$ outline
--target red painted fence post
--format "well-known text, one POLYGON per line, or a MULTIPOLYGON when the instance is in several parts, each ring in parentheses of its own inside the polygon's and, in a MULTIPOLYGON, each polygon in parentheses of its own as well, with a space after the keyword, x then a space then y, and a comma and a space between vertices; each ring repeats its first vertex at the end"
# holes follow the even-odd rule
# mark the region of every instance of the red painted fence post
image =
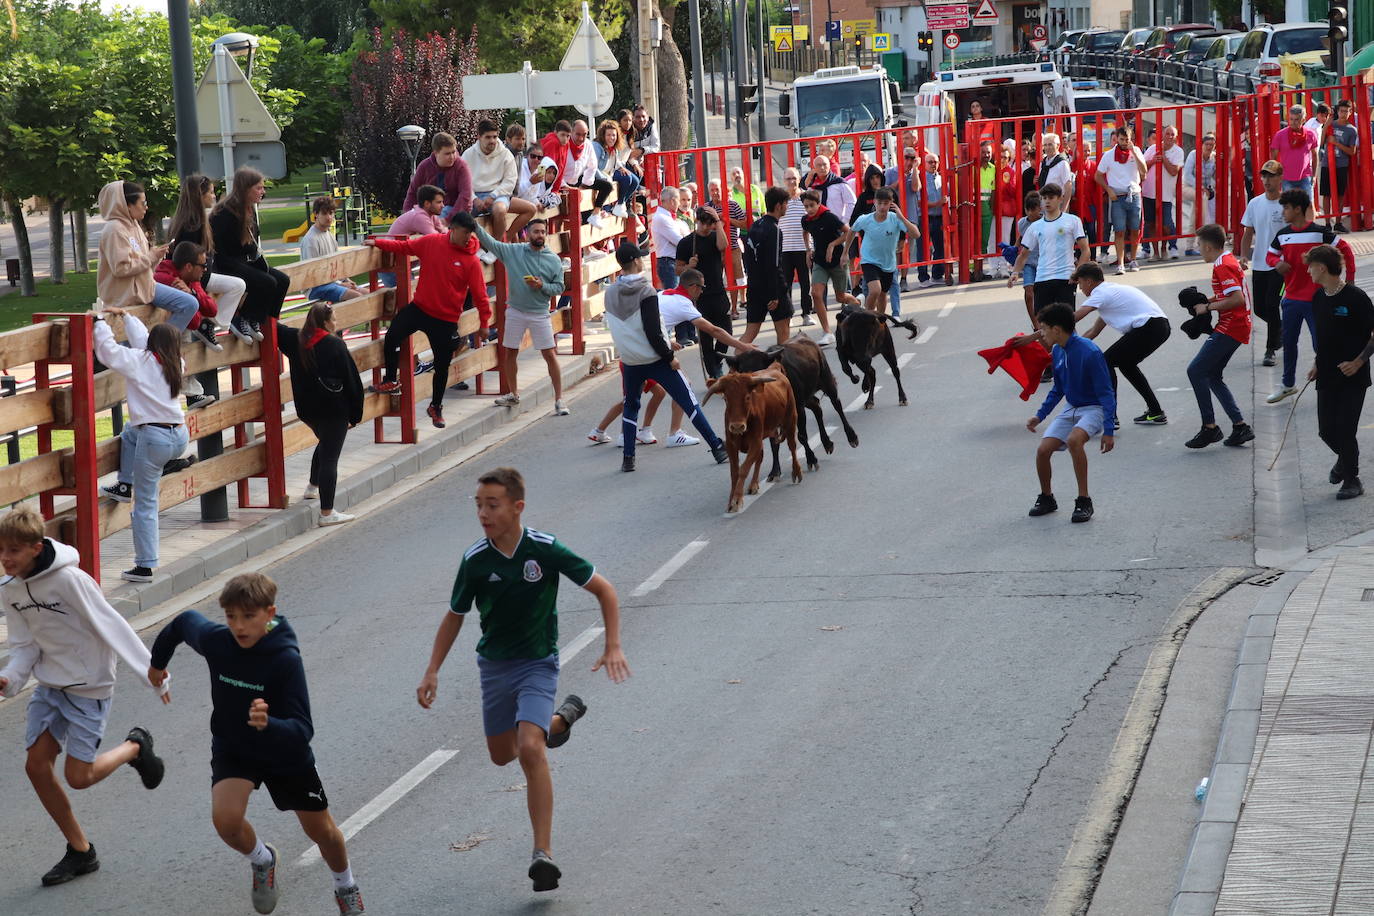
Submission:
POLYGON ((76 508, 75 545, 80 556, 80 567, 99 582, 100 578, 100 533, 95 411, 93 337, 93 317, 88 314, 77 314, 67 317, 69 333, 69 354, 71 365, 71 402, 73 434, 76 508))
POLYGON ((584 329, 584 300, 585 286, 582 268, 583 261, 582 250, 583 245, 581 216, 582 212, 582 194, 579 189, 569 188, 566 199, 566 206, 569 241, 568 257, 570 261, 569 276, 571 285, 569 291, 572 322, 572 355, 581 355, 585 352, 584 329))

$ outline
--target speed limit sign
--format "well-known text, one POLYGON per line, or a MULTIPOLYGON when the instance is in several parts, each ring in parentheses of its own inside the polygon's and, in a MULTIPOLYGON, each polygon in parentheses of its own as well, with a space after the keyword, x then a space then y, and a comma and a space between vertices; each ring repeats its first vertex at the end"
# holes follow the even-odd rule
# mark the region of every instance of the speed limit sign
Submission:
POLYGON ((946 33, 942 42, 947 49, 954 50, 960 45, 960 38, 958 34, 952 31, 946 33))
POLYGON ((1032 39, 1042 40, 1047 38, 1047 28, 1043 25, 1035 25, 1032 30, 1032 39))

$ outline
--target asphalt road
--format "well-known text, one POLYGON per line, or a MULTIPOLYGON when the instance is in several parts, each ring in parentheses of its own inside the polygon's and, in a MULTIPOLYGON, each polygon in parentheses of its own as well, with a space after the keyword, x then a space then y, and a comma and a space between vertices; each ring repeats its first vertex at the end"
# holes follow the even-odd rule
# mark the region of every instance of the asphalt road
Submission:
MULTIPOLYGON (((1144 660, 1181 598, 1217 567, 1252 563, 1252 458, 1248 449, 1183 450, 1197 414, 1183 371, 1196 346, 1178 333, 1145 366, 1174 422, 1163 428, 1126 427, 1113 454, 1091 458, 1097 518, 1071 526, 1068 456, 1057 462, 1061 513, 1027 519, 1036 489, 1026 405, 1005 376, 989 377, 974 350, 998 344, 1025 323, 1020 293, 986 283, 954 295, 942 288, 905 297, 927 336, 899 344, 911 407, 901 408, 884 369, 875 411, 851 413, 861 446, 842 445, 799 485, 774 485, 737 517, 725 518, 728 469, 712 465, 704 449, 641 448, 638 472, 624 476, 611 446, 590 447, 582 436, 617 393, 612 379, 578 387, 571 418, 552 418, 267 570, 283 587, 278 606, 298 630, 312 690, 318 760, 335 816, 343 822, 438 750, 457 752, 358 832, 349 846, 370 913, 429 913, 1038 914, 1114 739, 1144 660), (497 770, 485 757, 471 630, 466 630, 442 675, 436 709, 420 710, 413 695, 462 550, 480 535, 469 502, 477 473, 498 463, 521 467, 530 485, 526 524, 552 532, 589 558, 621 590, 625 649, 635 677, 619 687, 591 671, 599 640, 566 662, 561 689, 581 694, 591 710, 566 748, 551 752, 557 798, 553 851, 566 876, 558 892, 534 896, 524 875, 531 846, 518 764, 497 770), (631 593, 690 543, 707 542, 657 589, 635 598, 631 593)), ((208 693, 203 662, 183 647, 172 663, 175 703, 165 709, 124 670, 109 725, 112 739, 137 722, 151 728, 170 768, 163 788, 148 794, 129 770, 76 797, 77 810, 104 862, 100 873, 52 890, 37 884, 63 847, 23 776, 23 702, 0 703, 0 787, 9 842, 0 863, 0 914, 233 914, 249 912, 247 866, 216 838, 208 818, 208 693)), ((321 863, 298 864, 309 842, 260 792, 249 815, 283 855, 281 914, 330 913, 329 877, 321 863)), ((1150 268, 1127 279, 1155 294, 1172 318, 1177 287, 1206 281, 1207 267, 1196 262, 1150 268)), ((599 620, 591 597, 565 584, 560 613, 564 647, 599 620)), ((1243 404, 1251 402, 1251 350, 1241 350, 1230 376, 1243 404)), ((1140 412, 1139 398, 1123 386, 1123 418, 1140 412)), ((843 401, 854 402, 859 389, 842 379, 843 401)))

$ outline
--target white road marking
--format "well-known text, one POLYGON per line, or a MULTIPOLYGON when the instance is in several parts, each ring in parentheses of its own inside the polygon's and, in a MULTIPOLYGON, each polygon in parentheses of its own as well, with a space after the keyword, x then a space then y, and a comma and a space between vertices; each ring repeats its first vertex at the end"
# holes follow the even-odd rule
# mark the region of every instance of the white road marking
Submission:
POLYGON ((920 334, 914 342, 918 345, 923 344, 929 341, 938 330, 938 326, 934 325, 928 325, 920 334))
POLYGON ((679 570, 710 542, 706 540, 693 540, 663 564, 631 593, 631 597, 641 597, 657 589, 669 578, 679 570))
MULTIPOLYGON (((458 750, 442 749, 435 751, 385 789, 339 826, 346 841, 351 839, 366 826, 379 817, 398 801, 439 768, 458 754, 458 750)), ((318 846, 311 846, 295 863, 297 867, 310 866, 321 860, 318 846)))
MULTIPOLYGON (((846 412, 851 412, 860 409, 862 405, 867 401, 868 394, 862 393, 845 407, 846 412)), ((874 388, 874 394, 882 390, 882 386, 879 385, 874 388)))
MULTIPOLYGON (((745 494, 740 510, 734 513, 723 513, 723 518, 734 518, 746 511, 774 485, 775 481, 760 480, 759 493, 752 495, 745 494)), ((790 466, 785 463, 790 461, 790 454, 786 453, 785 443, 779 450, 780 466, 786 479, 790 480, 790 466)), ((814 453, 821 448, 821 441, 819 432, 812 434, 808 441, 814 453)), ((771 449, 765 444, 764 461, 771 461, 771 449)), ((827 425, 826 429, 827 435, 833 435, 839 427, 827 425)), ((804 456, 799 453, 797 458, 804 463, 804 456)))
POLYGON ((593 625, 579 634, 559 650, 559 657, 560 665, 569 662, 588 645, 599 636, 605 632, 604 627, 597 625, 593 625))
POLYGON ((1159 387, 1155 389, 1158 392, 1176 392, 1182 390, 1180 387, 1159 387))
POLYGON ((906 366, 915 356, 914 352, 907 352, 898 357, 897 362, 898 369, 904 369, 906 366))
POLYGON ((937 317, 942 319, 948 317, 956 307, 956 301, 951 300, 938 312, 937 317))

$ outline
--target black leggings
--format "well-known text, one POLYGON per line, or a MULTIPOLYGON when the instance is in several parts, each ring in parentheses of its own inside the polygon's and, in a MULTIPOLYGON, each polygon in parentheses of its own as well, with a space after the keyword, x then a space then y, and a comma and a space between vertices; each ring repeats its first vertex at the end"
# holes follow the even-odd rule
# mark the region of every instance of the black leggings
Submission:
POLYGON ((457 322, 442 320, 426 313, 416 303, 409 303, 398 312, 388 328, 384 339, 385 381, 395 381, 397 374, 400 351, 403 341, 418 331, 423 331, 428 339, 433 357, 433 384, 431 402, 435 407, 441 407, 446 387, 449 369, 456 347, 457 322))
POLYGON ((1266 322, 1265 351, 1270 352, 1282 350, 1280 301, 1283 284, 1283 278, 1274 270, 1267 271, 1252 271, 1251 276, 1254 301, 1254 313, 1266 322))
POLYGON ((312 456, 309 483, 319 488, 321 509, 328 511, 333 509, 336 495, 338 463, 349 427, 346 418, 335 417, 326 419, 302 419, 317 437, 318 443, 312 456))
POLYGON ((812 310, 809 269, 807 265, 807 251, 785 251, 781 253, 784 283, 787 289, 787 301, 791 302, 791 289, 794 278, 799 287, 801 303, 801 314, 805 316, 811 314, 812 310))
POLYGON ((245 282, 246 290, 242 303, 237 313, 246 319, 260 323, 270 318, 277 318, 280 314, 283 302, 290 286, 290 280, 287 275, 267 265, 265 259, 260 258, 252 263, 234 259, 222 258, 215 261, 215 271, 240 278, 245 282))
POLYGON ((1357 437, 1360 419, 1367 388, 1357 382, 1327 383, 1317 389, 1317 416, 1319 437, 1338 457, 1344 482, 1349 482, 1359 476, 1359 449, 1357 437))
MULTIPOLYGON (((597 176, 590 186, 593 192, 593 196, 592 205, 594 210, 602 207, 609 196, 613 187, 613 183, 597 176)), ((628 201, 620 201, 624 203, 628 206, 628 201)))
MULTIPOLYGON (((711 323, 733 334, 733 322, 729 314, 729 300, 725 293, 704 293, 697 302, 697 308, 701 315, 711 323)), ((699 344, 704 373, 708 380, 720 377, 725 371, 722 358, 725 347, 709 335, 701 334, 699 344)))
POLYGON ((1139 367, 1140 363, 1158 349, 1169 338, 1171 330, 1168 320, 1163 317, 1154 317, 1139 327, 1131 329, 1105 351, 1106 362, 1111 369, 1114 392, 1118 387, 1117 371, 1126 378, 1145 401, 1147 414, 1154 415, 1164 413, 1148 381, 1139 367))

